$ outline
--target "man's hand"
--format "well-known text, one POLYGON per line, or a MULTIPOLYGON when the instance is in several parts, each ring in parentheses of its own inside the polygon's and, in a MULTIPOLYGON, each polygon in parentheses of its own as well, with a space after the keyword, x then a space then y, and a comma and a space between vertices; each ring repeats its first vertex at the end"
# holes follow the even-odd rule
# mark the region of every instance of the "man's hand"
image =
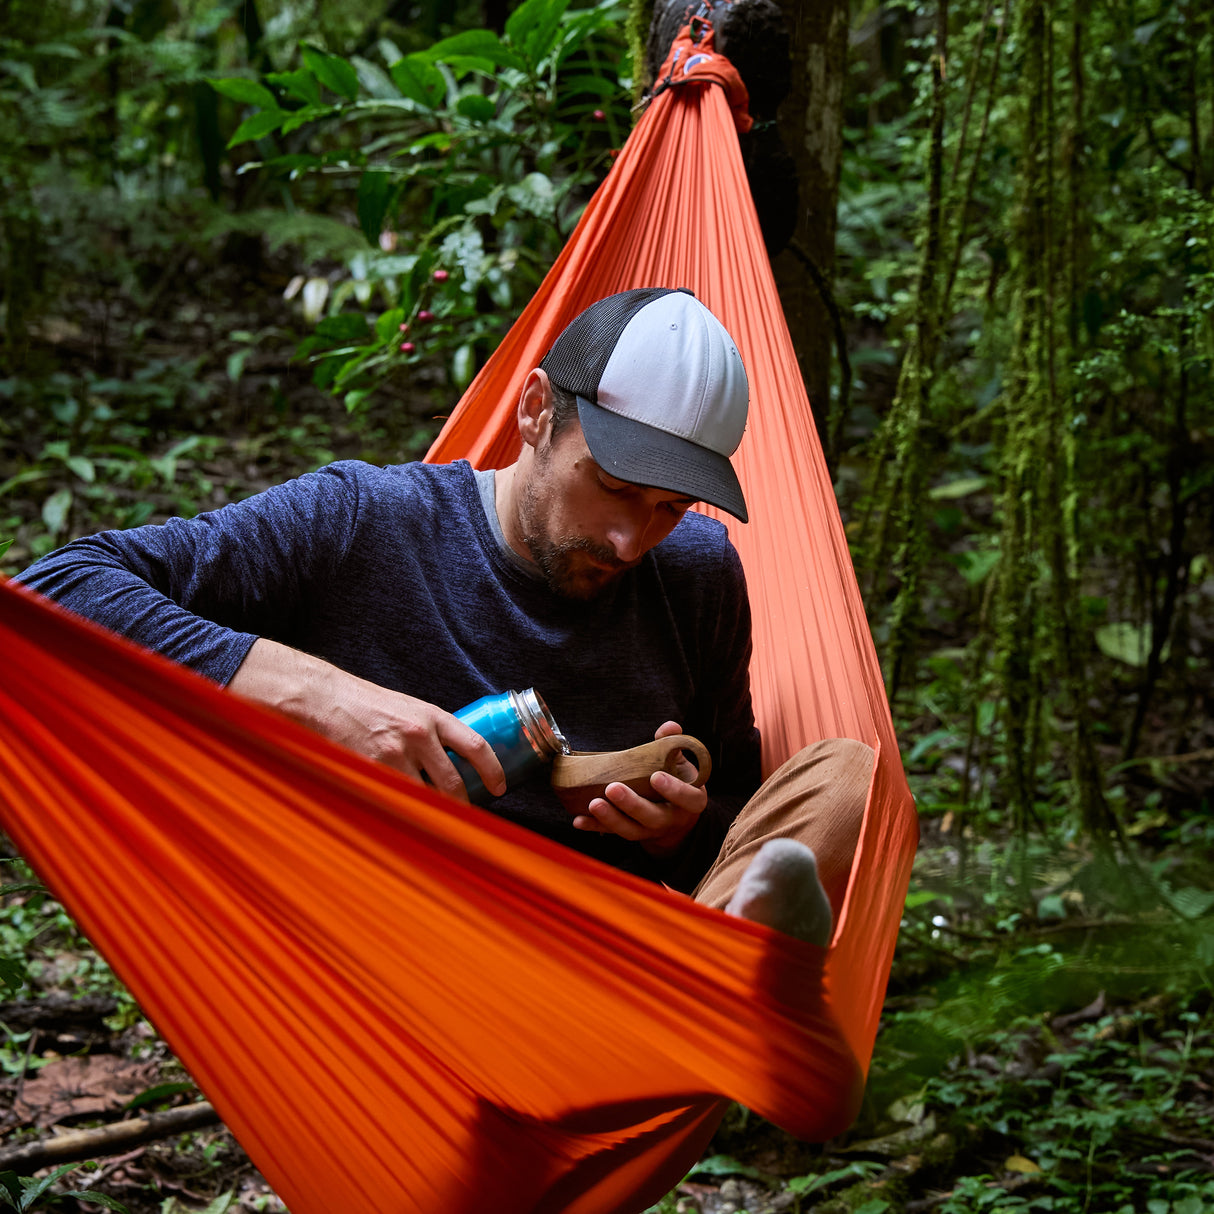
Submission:
MULTIPOLYGON (((587 814, 578 815, 573 820, 574 828, 601 833, 610 833, 640 844, 652 856, 668 856, 677 851, 707 805, 706 788, 692 786, 698 770, 683 756, 674 774, 664 771, 655 772, 649 781, 657 799, 647 799, 621 783, 608 784, 604 797, 590 801, 587 814)), ((679 723, 668 720, 655 731, 655 739, 682 733, 679 723)))
POLYGON ((470 763, 490 793, 499 796, 506 790, 502 765, 487 741, 452 715, 425 701, 389 690, 345 672, 327 662, 266 639, 258 639, 228 685, 229 691, 276 709, 334 741, 418 779, 427 778, 435 787, 457 798, 467 799, 465 786, 445 749, 450 749, 470 763))

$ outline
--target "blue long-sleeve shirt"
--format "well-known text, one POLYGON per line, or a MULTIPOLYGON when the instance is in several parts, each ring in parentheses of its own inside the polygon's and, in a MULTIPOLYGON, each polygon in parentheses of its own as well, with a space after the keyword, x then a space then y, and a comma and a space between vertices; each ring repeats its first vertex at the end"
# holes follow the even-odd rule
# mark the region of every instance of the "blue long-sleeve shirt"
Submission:
POLYGON ((269 638, 329 661, 350 673, 453 711, 487 694, 535 686, 575 750, 619 750, 649 740, 657 726, 670 718, 707 744, 713 759, 709 806, 675 862, 656 862, 633 842, 572 829, 569 816, 541 776, 490 804, 492 811, 616 866, 690 890, 714 858, 730 822, 759 782, 759 742, 749 694, 750 616, 741 566, 722 525, 692 512, 634 568, 589 603, 556 597, 504 543, 492 509, 492 487, 466 464, 377 466, 344 461, 195 519, 100 534, 75 541, 25 570, 20 579, 62 604, 225 685, 258 637, 269 638))

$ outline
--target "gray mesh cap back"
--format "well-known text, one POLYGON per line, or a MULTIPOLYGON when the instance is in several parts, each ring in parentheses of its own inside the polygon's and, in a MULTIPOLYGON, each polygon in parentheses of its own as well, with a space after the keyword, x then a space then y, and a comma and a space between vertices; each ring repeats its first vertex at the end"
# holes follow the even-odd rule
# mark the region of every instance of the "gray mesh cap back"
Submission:
POLYGON ((715 316, 686 289, 640 288, 604 298, 580 313, 560 335, 540 365, 552 382, 577 396, 579 419, 593 459, 607 472, 622 480, 686 495, 719 507, 745 522, 747 514, 741 486, 729 460, 743 437, 748 413, 748 381, 736 344, 715 316))

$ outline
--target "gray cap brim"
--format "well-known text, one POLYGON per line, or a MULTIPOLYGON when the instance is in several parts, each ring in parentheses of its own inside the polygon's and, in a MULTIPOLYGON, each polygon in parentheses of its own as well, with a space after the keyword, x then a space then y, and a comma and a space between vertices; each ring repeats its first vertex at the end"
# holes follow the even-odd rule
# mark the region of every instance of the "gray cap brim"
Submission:
POLYGON ((619 480, 685 495, 724 510, 745 524, 749 520, 740 483, 729 458, 682 438, 612 412, 578 395, 577 400, 580 423, 592 456, 602 469, 619 480))

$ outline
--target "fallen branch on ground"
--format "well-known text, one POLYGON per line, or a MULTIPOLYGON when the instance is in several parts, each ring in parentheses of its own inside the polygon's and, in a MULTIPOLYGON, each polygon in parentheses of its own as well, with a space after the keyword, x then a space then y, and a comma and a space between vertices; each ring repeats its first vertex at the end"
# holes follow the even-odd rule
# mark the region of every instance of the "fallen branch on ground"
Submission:
POLYGON ((144 1144, 220 1123, 220 1118, 210 1103, 203 1101, 182 1107, 138 1117, 95 1128, 68 1132, 51 1138, 0 1149, 0 1170, 17 1170, 31 1172, 55 1164, 80 1161, 117 1153, 144 1144))

